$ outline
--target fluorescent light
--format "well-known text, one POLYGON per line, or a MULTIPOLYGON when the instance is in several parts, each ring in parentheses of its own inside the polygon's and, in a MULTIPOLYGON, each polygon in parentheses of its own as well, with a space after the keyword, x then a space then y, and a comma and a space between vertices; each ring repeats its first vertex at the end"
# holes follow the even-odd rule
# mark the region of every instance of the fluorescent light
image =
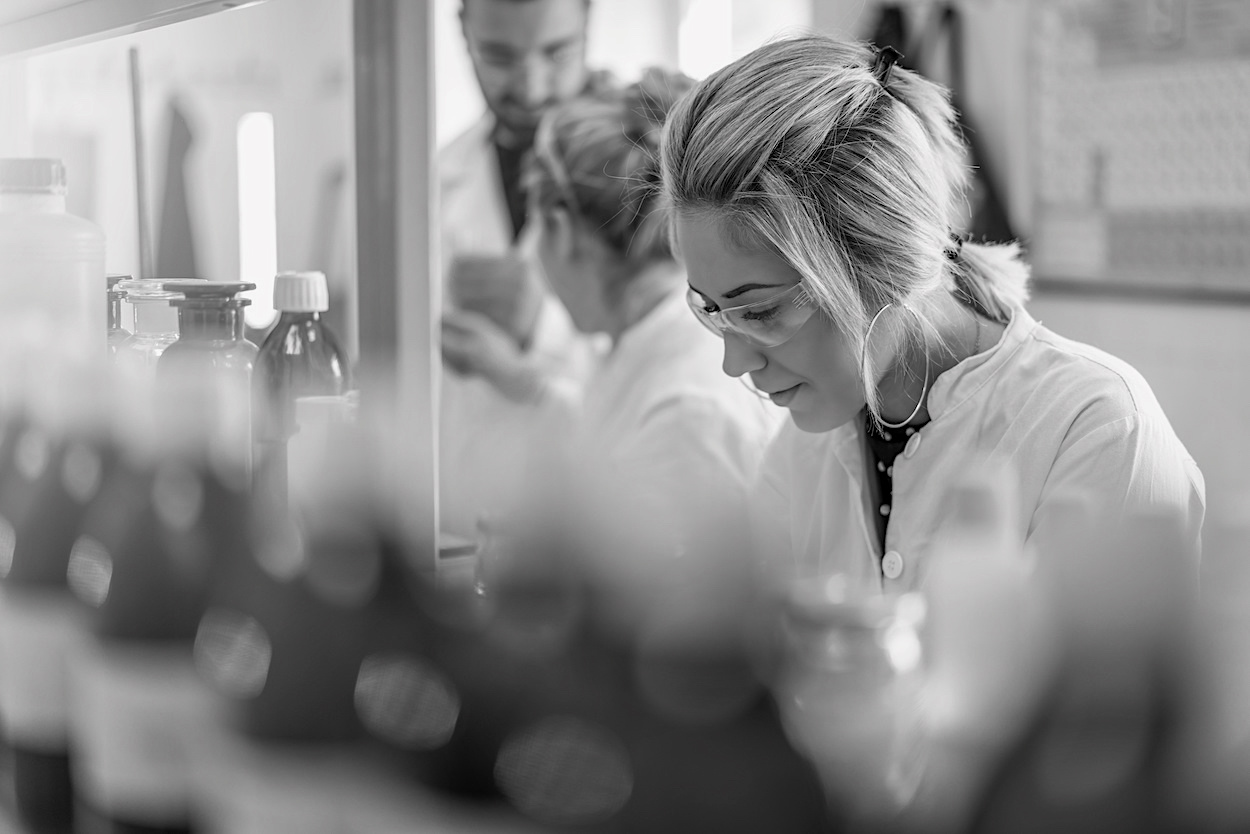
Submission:
POLYGON ((272 304, 274 278, 277 272, 276 177, 273 114, 265 112, 251 112, 243 115, 238 122, 237 134, 238 150, 238 175, 240 280, 256 284, 257 288, 251 295, 252 303, 246 310, 246 321, 251 327, 261 329, 269 326, 277 316, 272 304))

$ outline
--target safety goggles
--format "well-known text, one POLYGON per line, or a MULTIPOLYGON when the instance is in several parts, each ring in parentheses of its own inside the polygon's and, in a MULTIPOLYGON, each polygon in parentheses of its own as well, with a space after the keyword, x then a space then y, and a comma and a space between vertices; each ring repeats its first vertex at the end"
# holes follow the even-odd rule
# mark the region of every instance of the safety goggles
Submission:
POLYGON ((780 293, 758 302, 727 308, 717 308, 691 287, 687 291, 687 302, 698 320, 723 339, 726 333, 732 333, 759 347, 775 347, 791 339, 815 312, 817 306, 799 283, 780 293))

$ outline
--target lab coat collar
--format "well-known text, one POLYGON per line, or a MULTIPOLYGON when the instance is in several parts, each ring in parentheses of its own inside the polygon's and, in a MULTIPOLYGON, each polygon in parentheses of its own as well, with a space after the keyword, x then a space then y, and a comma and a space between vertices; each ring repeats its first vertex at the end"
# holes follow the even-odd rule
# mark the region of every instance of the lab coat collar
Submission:
POLYGON ((494 117, 487 113, 445 146, 440 154, 439 171, 442 176, 444 187, 456 186, 480 173, 480 160, 484 149, 490 148, 494 125, 494 117))
POLYGON ((965 359, 936 378, 929 392, 927 406, 931 421, 937 421, 970 399, 1001 370, 1032 335, 1039 324, 1021 307, 1016 307, 1001 338, 996 345, 987 351, 965 359))
POLYGON ((440 200, 439 212, 444 216, 443 260, 448 264, 458 252, 503 253, 513 244, 512 221, 507 209, 498 161, 490 139, 495 118, 487 114, 444 148, 439 154, 440 200))

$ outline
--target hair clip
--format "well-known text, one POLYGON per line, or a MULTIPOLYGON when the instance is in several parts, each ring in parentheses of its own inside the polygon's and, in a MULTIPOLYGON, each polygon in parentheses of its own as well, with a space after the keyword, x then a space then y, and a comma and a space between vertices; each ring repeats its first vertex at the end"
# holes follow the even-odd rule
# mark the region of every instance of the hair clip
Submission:
POLYGON ((885 46, 877 50, 875 59, 871 70, 884 88, 888 83, 892 67, 904 56, 891 46, 885 46))
POLYGON ((954 261, 958 259, 962 251, 963 241, 962 237, 952 231, 949 235, 953 245, 946 248, 944 252, 947 259, 954 261))

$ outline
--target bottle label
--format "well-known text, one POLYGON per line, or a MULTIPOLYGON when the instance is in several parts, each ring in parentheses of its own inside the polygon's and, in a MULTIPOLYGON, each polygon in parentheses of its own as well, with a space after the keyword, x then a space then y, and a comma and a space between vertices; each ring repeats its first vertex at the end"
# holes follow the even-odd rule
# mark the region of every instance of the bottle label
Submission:
POLYGON ((0 717, 11 743, 30 749, 54 753, 66 751, 68 739, 69 670, 80 654, 85 633, 80 603, 65 589, 3 588, 0 592, 0 717))
POLYGON ((90 806, 107 817, 145 824, 172 825, 187 823, 204 763, 213 758, 213 721, 216 700, 195 672, 189 645, 112 644, 88 640, 75 671, 75 785, 90 806))

